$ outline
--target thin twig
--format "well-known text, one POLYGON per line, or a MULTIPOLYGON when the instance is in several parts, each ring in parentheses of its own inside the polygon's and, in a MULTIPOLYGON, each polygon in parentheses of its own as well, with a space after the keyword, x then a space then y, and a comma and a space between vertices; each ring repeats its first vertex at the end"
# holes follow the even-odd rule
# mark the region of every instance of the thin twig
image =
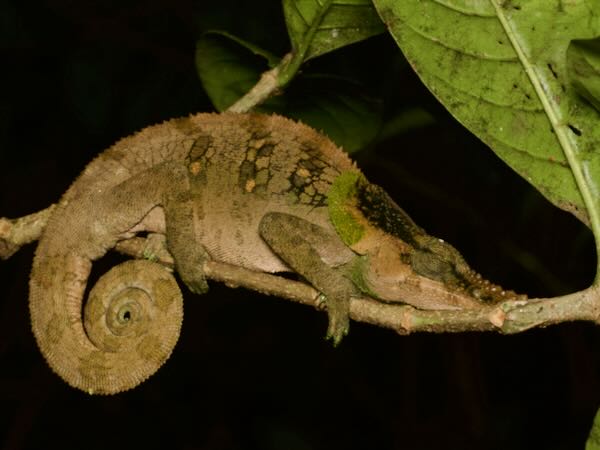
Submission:
POLYGON ((277 93, 282 87, 279 79, 279 75, 282 69, 286 67, 290 58, 290 55, 286 55, 276 67, 263 73, 257 83, 242 97, 227 109, 228 112, 244 113, 249 111, 277 93))
POLYGON ((18 251, 21 246, 34 241, 38 239, 46 225, 47 221, 56 205, 52 205, 41 211, 15 219, 9 219, 0 217, 0 259, 7 259, 13 254, 18 251))
MULTIPOLYGON (((352 299, 350 313, 354 320, 392 329, 402 334, 417 332, 436 332, 495 331, 505 334, 513 334, 537 327, 543 327, 564 322, 577 321, 589 321, 600 324, 600 291, 596 286, 579 292, 555 298, 508 301, 497 305, 468 310, 444 311, 433 311, 421 310, 399 303, 386 303, 366 297, 352 299)), ((241 267, 209 260, 203 267, 207 278, 215 281, 222 282, 231 287, 242 287, 315 307, 322 310, 325 306, 318 292, 308 284, 271 274, 252 271, 241 267)), ((0 256, 7 258, 25 244, 37 240, 53 209, 53 205, 45 210, 17 219, 0 218, 0 256)), ((173 259, 166 249, 156 244, 155 237, 164 238, 159 235, 150 235, 146 238, 136 237, 118 242, 115 248, 118 252, 137 258, 151 258, 170 268, 174 266, 173 259)))
MULTIPOLYGON (((537 327, 543 327, 563 322, 576 321, 585 321, 600 322, 600 291, 596 288, 591 288, 586 290, 560 297, 546 299, 514 300, 470 310, 440 311, 431 311, 421 310, 399 303, 386 303, 367 297, 355 298, 351 300, 350 315, 354 320, 392 329, 401 334, 409 334, 415 332, 437 332, 494 331, 506 334, 513 334, 537 327)), ((242 287, 322 309, 326 306, 320 299, 319 292, 308 284, 271 274, 253 271, 240 267, 215 261, 207 261, 204 266, 204 271, 208 279, 221 282, 231 287, 242 287)), ((133 238, 118 244, 116 249, 121 252, 140 259, 146 252, 147 244, 143 238, 133 238)), ((168 267, 173 267, 173 259, 169 256, 154 257, 168 267)))

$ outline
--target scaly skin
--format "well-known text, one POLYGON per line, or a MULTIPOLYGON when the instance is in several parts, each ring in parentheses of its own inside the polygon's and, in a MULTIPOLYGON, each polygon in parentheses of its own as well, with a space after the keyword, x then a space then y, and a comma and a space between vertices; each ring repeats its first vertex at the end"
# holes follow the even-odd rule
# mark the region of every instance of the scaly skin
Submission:
POLYGON ((207 258, 262 272, 295 271, 326 296, 329 319, 328 335, 336 344, 348 331, 349 299, 363 292, 385 301, 402 301, 421 308, 448 309, 481 307, 482 301, 506 299, 494 286, 479 280, 454 248, 426 234, 377 186, 369 184, 345 153, 327 138, 308 127, 277 116, 222 114, 200 114, 155 125, 120 141, 89 164, 56 206, 42 235, 34 259, 30 283, 30 309, 33 333, 50 367, 69 384, 90 393, 109 394, 132 388, 156 371, 169 356, 178 336, 182 318, 181 295, 172 277, 165 269, 148 261, 127 262, 105 274, 91 291, 81 323, 83 298, 92 264, 120 241, 142 231, 164 234, 179 276, 193 292, 204 293, 208 287, 201 267, 207 258))
POLYGON ((131 388, 152 374, 168 357, 177 338, 181 321, 180 296, 168 273, 152 268, 153 277, 145 276, 149 262, 141 269, 136 265, 127 265, 92 292, 109 309, 105 319, 98 306, 86 307, 85 329, 81 320, 83 296, 92 262, 106 253, 119 240, 147 230, 166 234, 168 248, 175 260, 177 270, 191 290, 201 293, 207 289, 201 269, 202 261, 208 257, 255 270, 272 272, 287 270, 287 266, 258 235, 259 222, 266 211, 279 211, 304 217, 332 230, 327 218, 326 195, 331 182, 342 170, 356 170, 347 156, 330 141, 310 128, 277 116, 222 114, 199 114, 187 118, 171 120, 123 139, 91 162, 62 198, 44 230, 35 255, 30 282, 30 311, 34 335, 50 367, 70 385, 91 393, 110 394, 131 388), (164 316, 171 317, 172 324, 164 323, 164 316), (117 293, 129 289, 130 295, 117 293), (101 331, 88 329, 92 324, 101 331))

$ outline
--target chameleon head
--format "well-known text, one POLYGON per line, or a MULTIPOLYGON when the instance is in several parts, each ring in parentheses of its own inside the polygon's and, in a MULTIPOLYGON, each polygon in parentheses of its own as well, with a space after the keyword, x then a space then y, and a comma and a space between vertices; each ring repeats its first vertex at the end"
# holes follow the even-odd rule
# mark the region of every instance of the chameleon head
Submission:
POLYGON ((361 269, 359 272, 362 278, 361 283, 367 293, 386 301, 407 303, 422 309, 436 309, 440 310, 474 308, 509 300, 521 300, 526 297, 507 291, 485 279, 468 266, 461 254, 453 247, 440 239, 425 235, 426 241, 422 247, 412 248, 398 238, 383 234, 374 239, 370 248, 362 247, 361 269))
POLYGON ((416 259, 418 264, 424 265, 429 273, 445 273, 449 271, 451 263, 434 258, 424 258, 400 240, 388 235, 379 236, 379 245, 371 247, 360 259, 360 284, 368 294, 384 301, 407 303, 420 309, 447 310, 479 307, 481 304, 477 299, 463 291, 455 289, 438 279, 419 273, 415 270, 413 260, 416 259))
POLYGON ((404 302, 423 309, 442 309, 475 308, 488 304, 521 297, 489 282, 471 269, 457 250, 442 240, 429 235, 412 220, 389 196, 382 188, 368 182, 359 172, 344 172, 335 180, 328 196, 330 219, 342 241, 361 256, 358 264, 353 271, 352 278, 366 293, 382 300, 404 302))

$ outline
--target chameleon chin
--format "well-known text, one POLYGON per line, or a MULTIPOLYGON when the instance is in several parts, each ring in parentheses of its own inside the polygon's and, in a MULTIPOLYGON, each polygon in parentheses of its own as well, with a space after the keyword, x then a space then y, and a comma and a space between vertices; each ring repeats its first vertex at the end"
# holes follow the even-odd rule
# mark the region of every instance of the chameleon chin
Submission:
POLYGON ((215 260, 262 272, 295 271, 325 296, 329 320, 327 335, 336 344, 349 332, 349 298, 366 295, 381 301, 407 303, 421 309, 452 309, 475 308, 516 297, 476 275, 452 246, 423 232, 380 187, 370 184, 344 152, 324 136, 309 127, 275 115, 199 114, 154 125, 123 139, 94 159, 65 193, 50 218, 37 247, 30 280, 30 312, 34 336, 50 367, 70 385, 94 394, 112 394, 132 388, 154 373, 168 358, 178 338, 183 316, 181 293, 172 275, 163 267, 148 260, 129 261, 110 270, 92 289, 82 318, 83 297, 92 263, 122 240, 144 231, 165 234, 167 250, 174 258, 176 271, 190 290, 200 294, 209 289, 202 269, 204 261, 215 260))

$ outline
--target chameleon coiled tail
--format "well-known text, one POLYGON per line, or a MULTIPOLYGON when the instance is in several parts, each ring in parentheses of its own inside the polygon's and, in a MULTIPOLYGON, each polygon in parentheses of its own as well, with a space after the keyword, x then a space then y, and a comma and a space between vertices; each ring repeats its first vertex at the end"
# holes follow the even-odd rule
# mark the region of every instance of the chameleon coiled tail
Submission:
MULTIPOLYGON (((92 262, 102 257, 120 240, 148 230, 144 221, 153 210, 165 212, 163 208, 173 193, 185 192, 188 185, 188 172, 184 163, 196 141, 190 136, 191 118, 184 118, 149 127, 116 143, 89 163, 60 200, 49 218, 38 244, 30 278, 30 312, 33 332, 39 347, 51 368, 69 384, 90 393, 111 394, 132 388, 153 374, 168 358, 178 338, 183 314, 181 293, 172 275, 163 267, 148 261, 127 262, 108 272, 90 292, 89 300, 84 310, 84 299, 92 262)), ((219 124, 221 115, 199 114, 192 120, 202 124, 205 120, 219 124)), ((150 230, 165 233, 165 218, 158 214, 150 230)), ((231 123, 238 117, 231 115, 231 123)))
POLYGON ((91 291, 82 317, 82 299, 91 266, 89 259, 71 253, 35 259, 30 286, 30 311, 33 331, 39 346, 50 367, 70 385, 91 394, 113 394, 133 388, 157 371, 168 358, 178 339, 183 317, 182 295, 174 278, 162 265, 144 260, 127 261, 113 268, 101 277, 91 291))

